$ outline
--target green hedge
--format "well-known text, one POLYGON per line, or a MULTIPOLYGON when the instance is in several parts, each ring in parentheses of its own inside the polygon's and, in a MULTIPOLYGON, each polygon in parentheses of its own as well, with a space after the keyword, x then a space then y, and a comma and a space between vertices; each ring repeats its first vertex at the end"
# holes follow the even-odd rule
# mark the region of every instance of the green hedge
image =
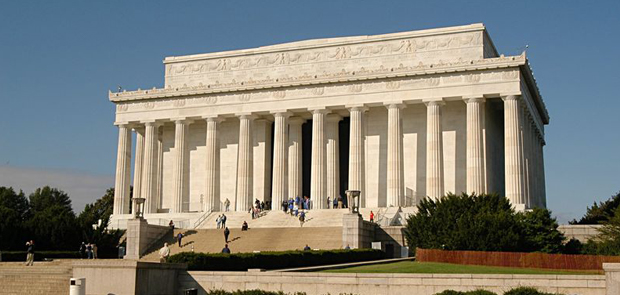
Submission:
MULTIPOLYGON (((40 261, 46 258, 52 259, 71 258, 80 258, 79 251, 39 251, 35 253, 35 261, 40 261)), ((1 251, 2 261, 26 261, 26 257, 27 255, 26 251, 1 251)))
POLYGON ((384 259, 386 254, 383 251, 370 249, 357 249, 353 250, 293 251, 251 253, 227 254, 214 254, 185 252, 174 255, 170 257, 169 262, 176 263, 188 263, 188 270, 206 270, 229 271, 245 271, 252 268, 271 269, 279 269, 314 266, 354 262, 384 259))
POLYGON ((222 290, 211 290, 206 293, 206 295, 303 295, 307 294, 302 292, 290 293, 283 293, 282 291, 276 292, 271 291, 255 290, 239 290, 231 292, 222 290))
MULTIPOLYGON (((555 295, 550 293, 541 292, 534 288, 528 287, 519 287, 506 292, 505 291, 504 295, 555 295)), ((495 293, 490 291, 484 290, 477 290, 464 292, 460 291, 448 290, 443 291, 434 295, 498 295, 495 293)), ((260 292, 256 295, 261 294, 260 292)), ((224 293, 221 294, 224 295, 224 293)))

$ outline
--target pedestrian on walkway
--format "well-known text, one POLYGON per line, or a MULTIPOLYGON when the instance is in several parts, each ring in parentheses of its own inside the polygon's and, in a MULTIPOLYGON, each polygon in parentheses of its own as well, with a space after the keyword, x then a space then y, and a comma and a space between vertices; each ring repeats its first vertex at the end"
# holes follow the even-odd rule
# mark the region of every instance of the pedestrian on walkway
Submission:
POLYGON ((182 247, 182 243, 181 245, 182 241, 183 235, 180 231, 177 235, 178 246, 181 247, 182 247))
POLYGON ((220 219, 222 219, 222 215, 218 215, 217 219, 216 220, 217 229, 220 229, 221 224, 222 220, 220 219))
POLYGON ((27 253, 26 266, 32 266, 34 262, 34 256, 35 252, 34 247, 34 242, 35 241, 31 240, 26 243, 27 251, 27 253))
POLYGON ((303 227, 305 220, 305 212, 303 211, 302 210, 299 216, 300 226, 301 227, 303 227))
POLYGON ((374 222, 374 214, 372 210, 371 209, 370 216, 370 222, 374 222))
POLYGON ((231 252, 228 246, 228 244, 225 244, 225 247, 223 248, 221 253, 228 254, 232 253, 231 252))
POLYGON ((164 245, 159 251, 160 259, 160 263, 166 263, 170 254, 170 248, 168 247, 168 243, 164 243, 164 245))
POLYGON ((225 243, 228 243, 228 239, 230 232, 230 230, 226 227, 224 231, 225 243))
POLYGON ((89 242, 86 246, 87 259, 91 259, 93 258, 92 253, 92 246, 89 242))
POLYGON ((225 214, 222 214, 221 221, 221 228, 225 228, 226 226, 226 224, 227 218, 225 214))
POLYGON ((225 211, 227 212, 229 211, 230 203, 229 199, 227 197, 224 203, 225 207, 225 211))

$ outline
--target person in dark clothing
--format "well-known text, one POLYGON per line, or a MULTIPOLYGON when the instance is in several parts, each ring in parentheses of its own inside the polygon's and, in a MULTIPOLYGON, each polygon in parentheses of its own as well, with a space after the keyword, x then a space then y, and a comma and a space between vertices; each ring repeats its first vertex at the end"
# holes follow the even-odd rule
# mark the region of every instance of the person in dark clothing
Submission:
POLYGON ((92 246, 90 243, 86 245, 87 260, 88 259, 92 259, 93 257, 92 250, 92 246))
POLYGON ((179 232, 177 235, 178 246, 181 247, 182 247, 181 243, 182 243, 183 234, 179 232))
POLYGON ((285 214, 287 213, 288 207, 288 203, 285 199, 282 203, 282 208, 285 214))
POLYGON ((27 255, 26 266, 32 266, 34 261, 34 252, 35 254, 34 246, 34 242, 35 241, 31 240, 30 241, 26 243, 27 249, 27 255))
POLYGON ((226 226, 226 222, 227 218, 225 214, 222 214, 221 220, 222 228, 225 228, 226 226))
POLYGON ((85 258, 86 245, 85 242, 82 242, 79 248, 79 252, 80 256, 81 259, 85 258))
POLYGON ((303 250, 306 251, 310 251, 311 249, 308 245, 307 243, 303 250))
POLYGON ((246 221, 244 221, 242 225, 242 226, 241 230, 243 231, 247 231, 248 229, 248 225, 246 221))
POLYGON ((230 230, 226 227, 224 231, 225 242, 228 243, 228 239, 230 232, 230 230))
POLYGON ((231 252, 228 246, 228 244, 225 244, 225 247, 223 248, 221 253, 228 254, 232 253, 231 252))

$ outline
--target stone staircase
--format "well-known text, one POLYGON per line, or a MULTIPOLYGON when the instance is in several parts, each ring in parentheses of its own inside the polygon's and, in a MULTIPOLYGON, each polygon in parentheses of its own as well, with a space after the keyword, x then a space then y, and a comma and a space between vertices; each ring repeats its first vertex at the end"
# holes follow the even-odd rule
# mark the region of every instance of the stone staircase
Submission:
POLYGON ((0 295, 21 295, 25 294, 36 295, 65 295, 69 294, 70 279, 72 276, 72 269, 71 260, 63 261, 58 260, 50 262, 35 262, 33 266, 25 266, 23 262, 0 262, 0 295))
MULTIPOLYGON (((241 231, 240 228, 230 228, 229 247, 232 253, 250 253, 256 251, 271 251, 302 250, 307 243, 312 249, 340 249, 342 246, 342 227, 304 227, 291 227, 269 228, 254 228, 250 225, 249 231, 241 231)), ((182 247, 178 247, 178 244, 174 238, 167 241, 170 246, 172 255, 182 252, 189 252, 220 253, 225 244, 223 230, 213 229, 186 230, 180 229, 175 231, 175 236, 180 232, 186 236, 182 239, 182 247)), ((159 261, 158 249, 153 249, 150 253, 144 256, 141 260, 148 261, 159 261)), ((161 248, 162 244, 157 248, 161 248)))

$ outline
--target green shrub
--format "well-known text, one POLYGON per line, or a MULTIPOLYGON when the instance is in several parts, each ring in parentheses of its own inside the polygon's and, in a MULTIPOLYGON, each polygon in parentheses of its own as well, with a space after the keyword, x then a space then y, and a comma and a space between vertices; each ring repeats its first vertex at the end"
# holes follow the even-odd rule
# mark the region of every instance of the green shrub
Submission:
POLYGON ((445 290, 442 292, 434 294, 437 295, 464 295, 465 293, 460 291, 450 290, 445 290))
POLYGON ((504 295, 552 295, 554 294, 543 292, 541 292, 534 288, 530 287, 520 287, 513 289, 504 293, 504 295))
POLYGON ((169 262, 174 263, 188 263, 188 270, 206 270, 229 271, 245 271, 252 268, 271 269, 280 269, 344 263, 375 260, 386 258, 384 251, 369 249, 356 249, 354 250, 335 250, 313 251, 295 251, 273 252, 250 253, 228 254, 221 254, 197 253, 185 252, 173 255, 169 258, 169 262))
POLYGON ((478 290, 470 291, 464 293, 464 295, 498 295, 495 293, 490 291, 479 289, 478 290))
POLYGON ((459 195, 449 194, 437 200, 429 198, 422 200, 418 206, 418 212, 408 218, 405 230, 405 236, 411 249, 419 248, 430 249, 487 251, 534 252, 558 253, 562 250, 564 237, 557 229, 558 225, 549 210, 537 208, 524 213, 515 212, 509 200, 496 194, 488 195, 459 195))
MULTIPOLYGON (((75 251, 39 251, 35 253, 35 261, 41 261, 46 258, 51 259, 56 259, 69 258, 76 259, 80 258, 79 252, 75 251)), ((26 261, 26 257, 27 255, 26 251, 2 251, 2 261, 8 262, 9 261, 26 261)))

